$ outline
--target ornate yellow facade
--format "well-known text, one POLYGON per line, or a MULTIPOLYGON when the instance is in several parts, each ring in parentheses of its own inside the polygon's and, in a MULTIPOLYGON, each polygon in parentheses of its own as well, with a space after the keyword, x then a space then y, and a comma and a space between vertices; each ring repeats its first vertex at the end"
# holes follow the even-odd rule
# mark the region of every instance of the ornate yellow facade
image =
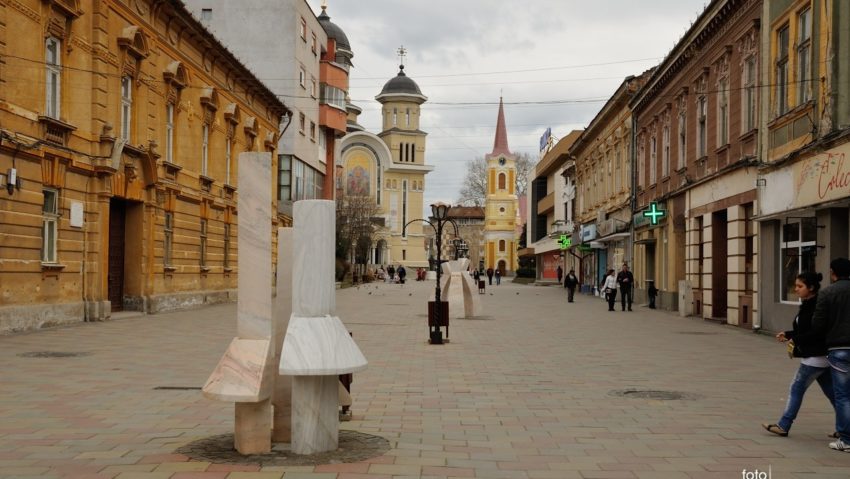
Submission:
MULTIPOLYGON (((274 151, 285 106, 177 2, 102 0, 18 0, 0 3, 0 169, 5 183, 13 170, 18 181, 0 195, 0 220, 4 229, 0 243, 0 332, 33 328, 51 324, 108 318, 114 310, 128 309, 153 312, 233 299, 236 285, 236 216, 238 153, 246 151, 274 151)), ((277 224, 289 223, 290 218, 278 217, 277 224)), ((270 177, 269 189, 277 182, 270 177)))
POLYGON ((499 269, 502 275, 511 274, 516 271, 518 263, 517 252, 517 234, 518 200, 515 189, 516 181, 516 157, 510 151, 508 147, 503 105, 500 98, 500 103, 493 151, 486 156, 487 168, 487 189, 485 201, 485 224, 484 231, 485 253, 485 268, 499 269))

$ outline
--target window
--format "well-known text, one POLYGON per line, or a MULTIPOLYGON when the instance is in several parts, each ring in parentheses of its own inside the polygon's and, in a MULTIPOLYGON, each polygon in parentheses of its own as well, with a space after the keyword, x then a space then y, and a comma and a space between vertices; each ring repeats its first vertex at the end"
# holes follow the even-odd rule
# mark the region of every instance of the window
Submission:
POLYGON ((662 177, 667 177, 670 173, 670 126, 665 125, 663 129, 662 140, 662 177))
POLYGON ((57 263, 57 243, 59 214, 58 203, 58 190, 46 189, 43 192, 43 211, 42 248, 41 261, 44 263, 57 263))
POLYGON ((174 156, 173 152, 174 146, 174 104, 169 102, 166 106, 166 130, 165 153, 166 157, 165 160, 170 163, 174 163, 174 156))
POLYGON ((806 8, 798 15, 797 44, 797 97, 797 104, 803 104, 811 99, 811 84, 810 80, 811 60, 811 37, 812 21, 811 8, 806 8))
POLYGON ((200 18, 202 22, 207 23, 211 21, 212 19, 212 9, 208 8, 203 8, 201 11, 201 18, 200 18))
POLYGON ((201 169, 201 175, 206 176, 208 175, 208 162, 209 140, 209 124, 204 124, 202 128, 202 146, 201 169))
POLYGON ((225 270, 230 269, 230 261, 231 239, 231 224, 225 222, 224 227, 224 249, 223 266, 225 270))
POLYGON ((165 212, 164 225, 163 263, 164 267, 170 267, 172 264, 173 232, 173 212, 165 212))
POLYGON ((778 115, 782 115, 788 111, 788 72, 789 32, 789 28, 787 24, 777 31, 777 50, 775 70, 775 78, 776 110, 778 115))
POLYGON ((743 79, 742 83, 744 87, 742 98, 742 118, 743 134, 756 128, 756 84, 756 77, 757 73, 756 60, 754 56, 750 56, 745 61, 743 72, 743 79))
POLYGON ((312 141, 316 141, 316 136, 317 132, 316 123, 311 121, 310 124, 310 138, 312 141))
POLYGON ((305 199, 305 166, 303 162, 293 159, 292 163, 294 184, 292 201, 295 201, 305 199))
MULTIPOLYGON (((407 225, 408 203, 408 183, 405 179, 402 183, 402 225, 407 225)), ((403 236, 406 237, 406 229, 403 236)))
POLYGON ((707 100, 705 96, 699 96, 697 107, 698 125, 698 159, 707 156, 707 100))
POLYGON ((504 173, 500 173, 498 177, 498 187, 501 191, 506 189, 506 176, 504 173))
POLYGON ((637 167, 638 171, 638 186, 643 188, 644 184, 645 178, 644 179, 645 161, 646 157, 645 152, 645 146, 641 138, 640 142, 637 167))
POLYGON ((131 131, 132 105, 132 78, 128 76, 123 76, 121 79, 121 138, 129 142, 131 131))
POLYGON ((231 179, 232 161, 232 147, 233 139, 231 135, 228 135, 225 141, 225 184, 232 185, 231 179))
POLYGON ((781 301, 796 301, 797 297, 794 293, 794 284, 797 275, 803 272, 816 271, 815 260, 817 245, 817 223, 815 217, 789 219, 781 225, 780 261, 782 265, 780 272, 781 301))
POLYGON ((316 98, 317 96, 317 83, 315 78, 311 76, 311 83, 310 94, 312 98, 316 98))
POLYGON ((506 244, 505 240, 499 240, 499 252, 505 252, 506 248, 506 244))
POLYGON ((321 99, 321 103, 330 105, 342 110, 345 110, 346 107, 345 92, 342 90, 326 84, 323 87, 323 96, 321 99))
POLYGON ((615 193, 620 192, 621 188, 622 164, 621 166, 622 159, 621 150, 618 146, 615 150, 615 169, 616 171, 614 175, 614 189, 615 193))
POLYGON ((728 129, 728 114, 729 110, 728 103, 729 92, 728 85, 728 79, 724 78, 718 82, 718 89, 717 100, 718 104, 717 109, 718 117, 717 121, 718 131, 717 136, 718 146, 723 146, 727 144, 729 140, 728 129))
POLYGON ((61 61, 61 42, 57 39, 53 37, 48 37, 45 43, 46 71, 46 86, 45 90, 46 96, 46 101, 45 116, 59 120, 60 112, 61 88, 61 74, 62 70, 61 61))
POLYGON ((397 110, 395 107, 393 110, 392 123, 392 125, 395 126, 397 125, 397 110))
POLYGON ((207 219, 200 219, 200 240, 199 263, 202 270, 207 267, 207 225, 207 219))
POLYGON ((406 249, 403 249, 402 252, 402 259, 404 260, 408 259, 406 257, 406 249))
POLYGON ((315 57, 315 54, 316 56, 318 52, 317 43, 317 37, 315 33, 311 33, 311 50, 315 57))
POLYGON ((299 32, 301 39, 305 41, 306 43, 307 25, 306 21, 302 16, 300 19, 299 32))
POLYGON ((292 159, 290 155, 279 155, 279 163, 278 182, 279 186, 278 197, 279 201, 292 201, 291 190, 291 180, 292 176, 291 165, 292 159))
POLYGON ((305 67, 300 67, 299 72, 299 84, 302 88, 306 89, 306 72, 304 68, 305 67))
POLYGON ((408 107, 406 110, 406 126, 410 127, 410 110, 408 107))
POLYGON ((649 184, 652 185, 656 183, 657 156, 657 139, 653 136, 650 140, 650 158, 648 168, 649 166, 649 184))
POLYGON ((686 133, 687 129, 686 120, 686 113, 683 108, 678 114, 678 137, 677 154, 677 169, 681 170, 685 167, 686 161, 686 133))
POLYGON ((299 113, 299 131, 302 135, 305 134, 306 126, 306 117, 304 113, 299 113))

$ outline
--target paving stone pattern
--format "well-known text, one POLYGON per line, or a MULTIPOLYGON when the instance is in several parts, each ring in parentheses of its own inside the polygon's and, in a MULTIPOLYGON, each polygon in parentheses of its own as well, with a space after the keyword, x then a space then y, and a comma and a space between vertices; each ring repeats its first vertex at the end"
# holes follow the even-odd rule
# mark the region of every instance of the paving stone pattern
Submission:
POLYGON ((850 478, 850 455, 826 448, 834 420, 828 403, 817 387, 810 390, 797 421, 787 439, 769 435, 758 424, 777 420, 783 408, 789 383, 797 365, 771 337, 641 307, 632 312, 609 312, 601 299, 581 295, 570 305, 562 288, 515 285, 506 282, 486 289, 482 319, 452 319, 448 345, 429 345, 424 311, 434 283, 376 284, 338 291, 337 310, 370 362, 369 369, 354 376, 352 418, 342 428, 388 440, 387 453, 353 463, 330 457, 325 465, 294 465, 193 459, 176 451, 202 440, 233 433, 233 405, 205 400, 198 389, 208 377, 236 331, 235 305, 220 305, 199 310, 85 324, 0 337, 0 478, 236 479, 498 478, 667 479, 740 478, 743 472, 771 470, 771 478, 850 478))

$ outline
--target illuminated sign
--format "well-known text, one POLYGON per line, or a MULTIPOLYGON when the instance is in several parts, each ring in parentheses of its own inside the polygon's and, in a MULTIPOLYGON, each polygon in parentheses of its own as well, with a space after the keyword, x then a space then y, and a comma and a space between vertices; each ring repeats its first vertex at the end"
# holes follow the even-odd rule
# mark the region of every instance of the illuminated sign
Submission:
POLYGON ((643 216, 650 218, 651 225, 655 225, 659 224, 660 219, 665 217, 667 213, 665 210, 659 208, 658 202, 652 202, 648 210, 643 212, 643 216))
POLYGON ((561 250, 568 249, 571 245, 571 237, 566 235, 560 235, 558 242, 559 245, 561 250))

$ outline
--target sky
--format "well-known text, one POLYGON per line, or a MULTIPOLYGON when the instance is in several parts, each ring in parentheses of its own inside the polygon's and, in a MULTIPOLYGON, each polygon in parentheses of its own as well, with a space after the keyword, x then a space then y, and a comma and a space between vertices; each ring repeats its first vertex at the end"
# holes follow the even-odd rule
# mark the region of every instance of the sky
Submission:
MULTIPOLYGON (((500 95, 504 98, 509 145, 513 153, 524 152, 539 158, 539 138, 548 127, 557 140, 588 125, 627 75, 636 75, 659 63, 702 12, 708 0, 326 0, 330 19, 346 33, 354 53, 349 94, 353 102, 364 110, 358 122, 373 134, 381 131, 380 104, 374 99, 386 82, 398 73, 399 58, 397 51, 402 44, 407 51, 405 70, 429 99, 422 107, 420 128, 428 133, 425 162, 436 169, 426 176, 425 206, 439 200, 455 204, 464 178, 466 162, 492 151, 500 95)), ((307 0, 318 16, 323 0, 307 0)))

